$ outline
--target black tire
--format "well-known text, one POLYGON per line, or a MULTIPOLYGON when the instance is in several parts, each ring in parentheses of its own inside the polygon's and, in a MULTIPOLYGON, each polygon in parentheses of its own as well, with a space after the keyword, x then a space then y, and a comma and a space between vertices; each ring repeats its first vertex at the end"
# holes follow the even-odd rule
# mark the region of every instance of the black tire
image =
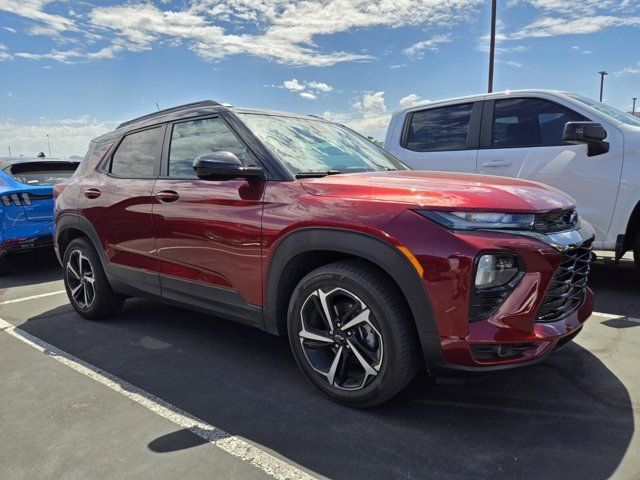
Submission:
POLYGON ((417 336, 411 315, 399 290, 381 271, 363 261, 349 260, 325 265, 314 270, 304 277, 293 292, 288 311, 288 336, 295 359, 307 379, 332 400, 348 406, 362 408, 372 407, 387 401, 402 390, 413 378, 421 365, 417 336), (319 312, 330 310, 335 316, 330 324, 336 329, 327 334, 325 316, 319 312), (308 339, 309 332, 322 333, 324 340, 308 339), (356 313, 337 316, 341 308, 345 311, 354 308, 356 313), (377 369, 377 375, 369 374, 361 359, 368 360, 370 373, 377 369), (355 317, 368 319, 350 327, 355 317), (326 366, 330 368, 314 368, 311 358, 315 363, 315 367, 326 366), (331 367, 337 365, 332 376, 331 367), (323 299, 329 308, 323 308, 323 299), (358 373, 358 368, 362 368, 362 373, 358 373))
POLYGON ((636 235, 636 236, 633 248, 634 261, 636 269, 637 274, 640 276, 640 231, 638 231, 636 235))
POLYGON ((87 319, 96 320, 111 316, 119 311, 123 305, 125 297, 113 291, 107 279, 98 255, 91 243, 85 238, 78 238, 69 243, 64 253, 64 282, 70 303, 79 315, 87 319), (92 282, 85 281, 89 278, 89 268, 91 272, 92 282), (78 268, 77 259, 81 261, 82 267, 78 268), (89 293, 93 288, 93 296, 89 293), (87 274, 83 276, 83 270, 87 274), (80 290, 76 290, 80 284, 80 290))
POLYGON ((8 273, 9 273, 10 267, 8 255, 0 258, 0 275, 4 275, 8 273))

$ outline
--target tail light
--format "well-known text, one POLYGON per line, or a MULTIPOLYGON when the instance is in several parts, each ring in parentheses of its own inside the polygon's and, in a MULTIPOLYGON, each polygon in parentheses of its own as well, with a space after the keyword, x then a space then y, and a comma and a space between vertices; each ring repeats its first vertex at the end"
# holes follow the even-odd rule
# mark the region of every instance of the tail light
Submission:
POLYGON ((25 205, 29 206, 32 204, 29 194, 25 192, 26 193, 15 193, 7 195, 0 195, 0 201, 2 205, 7 207, 12 205, 16 206, 20 206, 25 205))

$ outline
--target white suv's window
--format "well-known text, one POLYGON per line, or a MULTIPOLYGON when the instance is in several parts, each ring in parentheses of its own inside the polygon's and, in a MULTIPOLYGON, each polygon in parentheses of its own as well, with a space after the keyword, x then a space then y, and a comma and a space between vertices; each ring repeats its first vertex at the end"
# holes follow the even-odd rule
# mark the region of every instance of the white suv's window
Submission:
POLYGON ((420 152, 462 150, 466 148, 473 103, 463 104, 430 109, 411 113, 408 122, 404 147, 409 150, 420 152))
POLYGON ((565 124, 570 121, 584 121, 588 119, 579 114, 555 103, 539 99, 529 98, 495 100, 492 131, 491 148, 550 146, 563 145, 563 132, 565 124))

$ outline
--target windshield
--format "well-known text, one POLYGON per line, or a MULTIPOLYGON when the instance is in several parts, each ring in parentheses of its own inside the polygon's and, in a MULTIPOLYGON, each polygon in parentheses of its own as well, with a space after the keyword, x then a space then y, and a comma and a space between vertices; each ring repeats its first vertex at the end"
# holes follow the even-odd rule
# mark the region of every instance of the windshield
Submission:
POLYGON ((568 96, 597 110, 621 122, 631 125, 640 126, 640 118, 634 116, 630 114, 617 109, 609 105, 577 94, 567 93, 568 96))
POLYGON ((253 132, 285 165, 294 175, 303 172, 318 172, 347 173, 389 170, 404 170, 409 169, 398 160, 373 143, 345 127, 320 120, 296 118, 270 115, 245 113, 239 115, 244 122, 253 132))

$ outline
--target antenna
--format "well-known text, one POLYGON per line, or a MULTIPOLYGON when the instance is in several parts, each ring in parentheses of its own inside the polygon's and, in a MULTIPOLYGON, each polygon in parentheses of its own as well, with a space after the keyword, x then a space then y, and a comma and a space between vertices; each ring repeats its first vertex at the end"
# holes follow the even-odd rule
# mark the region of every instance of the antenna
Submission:
POLYGON ((155 103, 158 111, 160 111, 160 108, 157 101, 155 103))

